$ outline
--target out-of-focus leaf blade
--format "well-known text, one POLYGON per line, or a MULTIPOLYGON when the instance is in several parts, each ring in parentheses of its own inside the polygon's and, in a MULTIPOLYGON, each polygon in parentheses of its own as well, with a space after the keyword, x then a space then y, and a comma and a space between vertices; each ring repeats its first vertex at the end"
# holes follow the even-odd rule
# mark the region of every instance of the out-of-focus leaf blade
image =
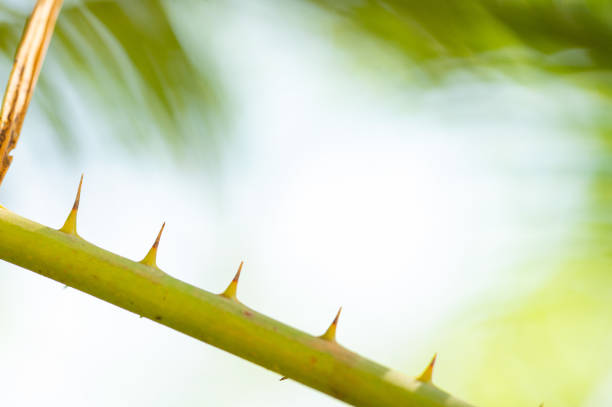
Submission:
POLYGON ((478 68, 491 65, 507 68, 519 65, 528 66, 559 75, 569 76, 581 83, 608 94, 612 94, 610 75, 612 68, 612 4, 604 2, 587 1, 557 2, 553 1, 435 0, 425 2, 413 0, 347 1, 309 0, 341 16, 346 26, 391 45, 434 77, 456 68, 478 68))
MULTIPOLYGON (((211 152, 218 143, 215 138, 220 136, 215 130, 223 121, 224 111, 218 85, 210 66, 197 66, 182 45, 175 32, 161 0, 133 0, 127 1, 99 1, 68 3, 62 11, 50 54, 68 80, 72 89, 88 107, 95 106, 93 116, 108 125, 108 132, 96 136, 118 138, 125 147, 137 150, 155 143, 171 147, 177 157, 184 157, 187 150, 211 152)), ((74 144, 79 137, 67 135, 66 131, 76 131, 70 124, 74 118, 66 114, 71 110, 66 101, 66 89, 54 84, 53 74, 43 70, 41 77, 41 95, 36 97, 44 102, 42 107, 54 126, 64 122, 57 130, 62 133, 63 144, 74 144)), ((6 56, 12 56, 26 17, 18 12, 4 9, 4 13, 13 17, 0 22, 0 49, 6 56)))

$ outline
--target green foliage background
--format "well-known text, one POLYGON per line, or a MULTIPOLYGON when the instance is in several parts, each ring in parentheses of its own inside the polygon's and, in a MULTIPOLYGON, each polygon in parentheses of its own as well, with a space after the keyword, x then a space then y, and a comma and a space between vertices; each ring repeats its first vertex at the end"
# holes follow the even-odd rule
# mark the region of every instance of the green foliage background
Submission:
MULTIPOLYGON (((588 212, 572 215, 570 239, 554 253, 545 253, 517 273, 533 274, 538 283, 527 287, 510 286, 503 299, 493 299, 487 304, 474 304, 475 311, 488 306, 488 317, 474 323, 472 315, 465 315, 466 327, 479 326, 479 330, 453 328, 441 333, 447 346, 463 349, 464 359, 454 361, 449 368, 470 401, 497 406, 533 405, 533 400, 544 400, 551 406, 585 406, 606 382, 612 360, 608 345, 612 336, 612 283, 610 246, 612 191, 610 161, 612 126, 612 3, 604 1, 488 0, 383 1, 362 0, 295 2, 295 14, 314 6, 328 15, 333 27, 324 39, 350 57, 366 79, 376 75, 380 81, 401 77, 400 85, 420 90, 446 89, 464 75, 472 81, 493 85, 502 78, 546 93, 553 86, 569 87, 588 102, 587 113, 568 117, 555 124, 599 147, 592 152, 592 161, 572 169, 555 169, 554 182, 563 183, 579 178, 587 184, 588 212), (395 65, 371 58, 370 48, 393 55, 395 65), (470 375, 461 374, 468 363, 470 375)), ((219 64, 195 61, 178 36, 165 1, 158 0, 67 2, 59 21, 48 70, 43 70, 35 102, 43 107, 68 155, 78 155, 79 137, 72 108, 64 100, 67 84, 89 107, 109 118, 113 143, 138 155, 143 151, 159 151, 169 147, 177 165, 214 166, 227 140, 223 129, 232 121, 233 105, 218 74, 219 64), (59 83, 53 79, 61 71, 65 80, 59 83)), ((27 10, 4 4, 0 24, 0 50, 10 59, 21 32, 27 10)), ((320 14, 304 14, 306 20, 320 14)))

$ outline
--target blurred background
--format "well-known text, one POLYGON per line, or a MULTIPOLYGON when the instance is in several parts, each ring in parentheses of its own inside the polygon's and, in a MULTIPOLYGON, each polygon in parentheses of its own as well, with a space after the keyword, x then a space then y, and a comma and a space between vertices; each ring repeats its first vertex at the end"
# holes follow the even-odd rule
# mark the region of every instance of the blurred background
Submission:
MULTIPOLYGON (((248 306, 313 335, 323 333, 340 305, 345 306, 337 337, 342 344, 372 360, 417 376, 435 351, 439 353, 434 382, 455 395, 478 406, 611 406, 612 275, 610 271, 612 224, 612 4, 594 0, 471 0, 217 1, 180 0, 66 1, 11 168, 0 192, 1 203, 21 215, 54 228, 61 226, 72 204, 81 171, 85 174, 78 233, 93 243, 131 259, 143 258, 163 221, 167 222, 157 264, 171 275, 215 293, 225 288, 242 259, 245 263, 238 295, 248 306)), ((193 339, 5 262, 0 263, 0 404, 10 406, 198 406, 341 406, 340 402, 193 339)), ((33 0, 0 0, 0 78, 8 78, 12 59, 33 0)))

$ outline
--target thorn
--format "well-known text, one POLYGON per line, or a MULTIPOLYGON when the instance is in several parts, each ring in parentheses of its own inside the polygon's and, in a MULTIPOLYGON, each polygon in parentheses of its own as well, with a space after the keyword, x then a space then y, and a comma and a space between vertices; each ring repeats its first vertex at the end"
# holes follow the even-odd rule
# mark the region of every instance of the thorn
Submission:
POLYGON ((279 381, 283 381, 288 379, 288 377, 286 376, 284 376, 280 378, 279 381))
POLYGON ((417 380, 426 383, 431 383, 432 379, 433 371, 437 356, 437 353, 435 353, 429 364, 421 374, 421 375, 417 377, 417 380))
POLYGON ((239 279, 244 262, 242 260, 237 271, 233 279, 228 286, 224 292, 220 294, 221 296, 237 301, 237 288, 239 279))
POLYGON ((158 268, 156 262, 156 258, 159 244, 163 231, 165 227, 165 222, 164 222, 157 236, 155 241, 147 254, 140 262, 140 263, 151 267, 158 268))
POLYGON ((77 233, 77 214, 79 207, 81 190, 83 179, 83 173, 81 176, 77 193, 73 206, 63 226, 59 230, 59 231, 79 237, 77 233))
POLYGON ((335 342, 336 342, 336 330, 338 322, 342 309, 342 307, 340 307, 333 321, 325 333, 318 338, 320 338, 328 341, 335 342))

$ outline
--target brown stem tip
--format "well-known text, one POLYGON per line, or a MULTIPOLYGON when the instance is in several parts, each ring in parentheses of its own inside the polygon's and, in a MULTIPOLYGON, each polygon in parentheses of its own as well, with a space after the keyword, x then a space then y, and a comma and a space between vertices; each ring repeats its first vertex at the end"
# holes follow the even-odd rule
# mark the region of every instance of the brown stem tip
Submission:
POLYGON ((13 66, 0 110, 0 183, 1 183, 12 161, 12 156, 9 155, 16 146, 29 104, 41 69, 48 46, 52 36, 58 14, 62 4, 62 0, 38 0, 28 21, 15 56, 13 66))

